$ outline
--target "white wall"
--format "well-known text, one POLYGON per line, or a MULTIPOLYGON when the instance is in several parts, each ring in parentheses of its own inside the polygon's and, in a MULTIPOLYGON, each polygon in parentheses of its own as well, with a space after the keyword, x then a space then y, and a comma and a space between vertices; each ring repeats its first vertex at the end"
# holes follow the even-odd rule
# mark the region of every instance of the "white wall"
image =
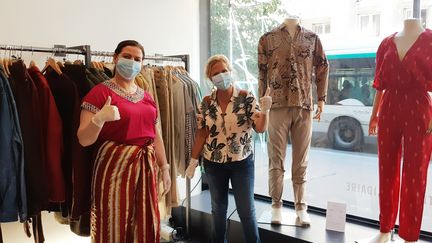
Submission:
POLYGON ((134 39, 143 44, 148 54, 158 53, 163 55, 186 54, 191 54, 191 74, 196 80, 199 76, 199 0, 126 0, 122 1, 114 0, 76 0, 72 1, 44 0, 37 1, 27 0, 1 0, 1 7, 0 22, 2 26, 0 33, 0 44, 19 45, 28 45, 40 47, 51 47, 55 44, 61 44, 69 46, 89 44, 93 50, 114 51, 117 43, 125 39, 134 39))
MULTIPOLYGON (((1 11, 0 18, 2 25, 0 29, 0 45, 20 45, 42 47, 51 47, 55 44, 70 46, 89 44, 93 50, 113 52, 118 42, 127 39, 134 39, 143 44, 147 54, 152 55, 156 53, 165 55, 190 54, 190 74, 199 83, 199 0, 76 0, 72 1, 46 0, 35 1, 31 0, 1 0, 0 7, 1 11)), ((24 53, 24 60, 33 59, 43 67, 43 63, 50 54, 24 53)), ((180 198, 185 198, 185 180, 178 178, 180 198)), ((192 184, 194 186, 200 175, 198 170, 192 184)), ((78 56, 72 55, 70 59, 75 60, 78 56)), ((200 193, 200 186, 193 193, 200 193)), ((0 56, 5 55, 4 51, 0 51, 0 56)))

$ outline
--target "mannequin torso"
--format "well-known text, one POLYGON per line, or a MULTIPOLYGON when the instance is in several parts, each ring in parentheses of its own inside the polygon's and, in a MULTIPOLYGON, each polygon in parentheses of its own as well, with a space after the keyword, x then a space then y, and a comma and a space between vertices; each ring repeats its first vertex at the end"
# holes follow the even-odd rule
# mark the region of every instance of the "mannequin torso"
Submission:
POLYGON ((283 23, 286 27, 291 37, 294 37, 297 31, 297 30, 299 23, 299 19, 297 18, 286 18, 283 23))
POLYGON ((404 22, 404 27, 402 31, 397 33, 394 38, 394 41, 398 51, 399 59, 402 61, 408 51, 413 44, 415 43, 419 36, 424 30, 423 26, 421 24, 419 19, 406 19, 404 22))

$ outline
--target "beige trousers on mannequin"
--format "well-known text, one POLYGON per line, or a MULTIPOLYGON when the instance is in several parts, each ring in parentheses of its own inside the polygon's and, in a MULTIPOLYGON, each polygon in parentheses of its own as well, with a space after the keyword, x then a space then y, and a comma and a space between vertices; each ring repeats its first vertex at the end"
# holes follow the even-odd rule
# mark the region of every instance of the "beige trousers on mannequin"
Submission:
POLYGON ((269 155, 269 193, 272 199, 272 207, 282 207, 282 197, 284 177, 284 163, 289 136, 291 136, 292 150, 292 179, 294 194, 295 210, 307 210, 307 205, 304 199, 306 176, 306 171, 308 163, 308 152, 310 147, 312 131, 312 111, 306 110, 299 107, 285 107, 281 108, 273 108, 270 112, 268 132, 269 140, 267 144, 269 155))

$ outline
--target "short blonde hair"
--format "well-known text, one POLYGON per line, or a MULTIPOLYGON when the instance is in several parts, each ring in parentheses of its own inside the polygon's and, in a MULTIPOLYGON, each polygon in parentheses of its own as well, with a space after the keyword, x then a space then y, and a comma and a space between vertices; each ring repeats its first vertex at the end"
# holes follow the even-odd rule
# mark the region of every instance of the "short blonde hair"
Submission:
POLYGON ((232 71, 232 68, 228 59, 225 55, 219 54, 218 54, 211 56, 208 60, 205 69, 205 77, 209 79, 211 79, 210 74, 212 69, 215 64, 220 62, 221 63, 225 64, 229 71, 232 71))

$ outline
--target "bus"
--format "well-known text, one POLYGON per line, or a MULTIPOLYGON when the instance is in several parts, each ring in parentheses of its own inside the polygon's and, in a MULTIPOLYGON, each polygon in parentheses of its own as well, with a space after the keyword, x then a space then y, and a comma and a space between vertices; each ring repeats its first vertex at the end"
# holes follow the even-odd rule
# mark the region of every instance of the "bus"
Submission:
MULTIPOLYGON (((365 143, 376 143, 376 137, 372 137, 368 136, 368 130, 369 122, 372 110, 373 101, 375 94, 375 90, 372 86, 375 72, 375 63, 376 51, 372 50, 327 51, 327 57, 329 61, 329 79, 326 105, 322 114, 320 122, 313 121, 313 133, 327 133, 328 144, 335 149, 351 151, 363 151, 365 143)), ((316 104, 316 94, 314 91, 314 99, 316 104)))

